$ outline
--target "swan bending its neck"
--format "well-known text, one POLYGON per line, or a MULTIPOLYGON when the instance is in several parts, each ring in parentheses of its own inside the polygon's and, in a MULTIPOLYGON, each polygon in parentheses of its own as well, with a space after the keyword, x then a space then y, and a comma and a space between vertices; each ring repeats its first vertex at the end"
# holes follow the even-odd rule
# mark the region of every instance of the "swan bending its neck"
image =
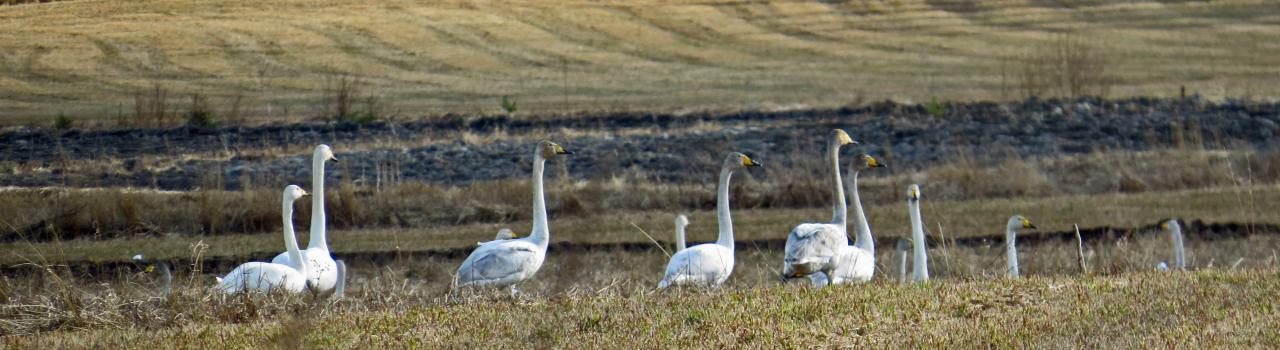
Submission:
POLYGON ((913 253, 913 280, 919 282, 929 280, 929 275, 927 265, 927 248, 919 206, 920 198, 919 186, 913 183, 908 190, 908 206, 912 227, 913 253))

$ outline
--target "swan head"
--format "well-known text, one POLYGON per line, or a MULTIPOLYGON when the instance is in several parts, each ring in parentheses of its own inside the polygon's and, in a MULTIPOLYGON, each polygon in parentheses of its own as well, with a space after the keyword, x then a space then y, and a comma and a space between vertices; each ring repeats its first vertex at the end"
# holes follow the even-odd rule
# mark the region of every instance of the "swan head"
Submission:
POLYGON ((1166 219, 1161 222, 1160 226, 1161 230, 1172 233, 1175 232, 1181 232, 1181 226, 1177 219, 1166 219))
POLYGON ((498 232, 494 240, 502 240, 513 239, 517 237, 517 236, 511 229, 507 228, 501 228, 498 232))
POLYGON ((907 194, 909 202, 914 203, 918 202, 920 199, 920 190, 918 184, 913 184, 908 187, 907 194))
POLYGON ((840 129, 833 129, 831 133, 831 140, 834 145, 839 146, 854 144, 858 144, 858 142, 852 139, 844 130, 840 129))
POLYGON ((285 188, 283 193, 283 197, 285 201, 290 202, 294 201, 310 194, 304 190, 296 185, 290 185, 285 188))
POLYGON ((875 158, 868 154, 859 154, 858 158, 861 163, 861 168, 866 169, 872 168, 887 167, 887 164, 881 162, 875 158))
POLYGON ((574 153, 566 150, 560 145, 554 142, 550 141, 542 141, 539 146, 539 155, 544 159, 550 159, 558 155, 570 155, 574 153))
POLYGON ((329 161, 331 160, 337 162, 338 160, 329 146, 324 144, 321 144, 315 147, 314 154, 314 158, 319 159, 323 161, 329 161))
POLYGON ((723 166, 727 168, 734 168, 757 167, 762 166, 762 163, 742 153, 736 152, 732 152, 725 160, 723 166))
POLYGON ((911 249, 912 244, 911 239, 905 237, 901 237, 897 242, 895 249, 900 252, 906 251, 911 249))
POLYGON ((678 227, 682 227, 686 226, 690 223, 689 222, 688 218, 684 215, 680 214, 676 217, 675 221, 675 225, 678 227))
POLYGON ((1014 215, 1009 219, 1007 227, 1015 230, 1020 228, 1029 229, 1033 229, 1037 228, 1030 220, 1020 215, 1014 215))

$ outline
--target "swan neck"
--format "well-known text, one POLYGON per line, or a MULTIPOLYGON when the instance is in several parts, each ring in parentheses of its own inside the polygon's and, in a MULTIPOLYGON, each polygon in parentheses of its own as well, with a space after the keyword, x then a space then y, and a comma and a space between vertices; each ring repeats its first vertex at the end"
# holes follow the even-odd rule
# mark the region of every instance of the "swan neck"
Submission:
POLYGON ((717 215, 719 232, 717 244, 733 249, 734 247, 733 230, 730 212, 729 195, 729 182, 733 171, 727 167, 723 167, 720 173, 717 194, 717 215))
POLYGON ((675 238, 676 250, 679 251, 685 249, 686 245, 685 235, 685 225, 677 224, 675 232, 675 238))
POLYGON ((908 203, 909 211, 912 227, 913 251, 913 280, 918 281, 925 281, 929 278, 927 266, 927 243, 925 239, 918 200, 917 201, 908 203))
POLYGON ((549 231, 547 213, 545 203, 543 181, 543 176, 546 159, 539 154, 535 156, 532 178, 533 223, 530 239, 544 248, 548 243, 549 231))
POLYGON ((871 253, 871 256, 875 256, 875 244, 868 221, 866 217, 861 203, 857 185, 859 172, 855 170, 850 176, 850 187, 851 196, 850 201, 854 207, 855 232, 856 230, 855 246, 861 250, 871 253))
POLYGON ((1174 227, 1171 231, 1173 241, 1175 250, 1175 265, 1176 269, 1183 270, 1185 269, 1185 252, 1184 248, 1183 235, 1180 227, 1174 227))
POLYGON ((292 219, 294 212, 292 200, 286 199, 282 203, 283 236, 289 256, 292 261, 297 262, 299 272, 304 276, 308 275, 308 266, 309 262, 303 257, 298 244, 292 219))
POLYGON ((830 186, 832 187, 833 203, 833 215, 832 222, 840 227, 840 229, 847 233, 847 207, 845 194, 839 164, 839 153, 840 145, 836 142, 831 142, 829 146, 829 157, 832 168, 832 176, 830 186))
POLYGON ((1016 277, 1020 275, 1019 270, 1018 256, 1016 246, 1016 230, 1012 227, 1007 227, 1006 237, 1007 261, 1007 272, 1009 276, 1016 277))
POLYGON ((312 172, 311 212, 310 235, 308 249, 319 249, 328 250, 327 241, 327 233, 326 224, 327 220, 324 206, 325 196, 324 178, 326 161, 321 154, 317 152, 313 157, 312 172))

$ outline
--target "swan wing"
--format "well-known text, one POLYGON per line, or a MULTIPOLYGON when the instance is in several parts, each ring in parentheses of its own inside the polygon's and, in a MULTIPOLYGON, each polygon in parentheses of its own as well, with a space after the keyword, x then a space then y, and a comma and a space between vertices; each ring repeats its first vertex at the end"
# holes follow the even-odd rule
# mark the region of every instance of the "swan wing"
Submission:
POLYGON ((540 265, 538 246, 529 242, 517 240, 508 240, 487 243, 478 248, 463 262, 458 271, 458 282, 463 285, 474 284, 497 284, 518 281, 540 265))
POLYGON ((796 275, 806 275, 829 269, 830 263, 842 247, 848 247, 848 240, 845 232, 836 225, 832 224, 824 224, 808 223, 796 226, 788 236, 785 248, 784 264, 784 274, 789 276, 796 275))
POLYGON ((831 272, 830 281, 831 284, 851 283, 860 283, 869 281, 874 273, 875 261, 875 257, 869 252, 853 246, 847 246, 840 249, 839 253, 835 259, 835 269, 831 272))
POLYGON ((680 251, 672 257, 668 265, 663 279, 660 283, 660 287, 664 288, 670 285, 718 285, 724 282, 731 272, 734 263, 732 253, 727 248, 714 244, 702 244, 680 251))

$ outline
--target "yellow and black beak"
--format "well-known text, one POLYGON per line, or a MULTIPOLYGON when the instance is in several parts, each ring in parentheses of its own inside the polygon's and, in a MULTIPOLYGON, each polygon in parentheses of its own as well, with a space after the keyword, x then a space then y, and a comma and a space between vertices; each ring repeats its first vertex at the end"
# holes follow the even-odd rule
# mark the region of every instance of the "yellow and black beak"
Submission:
POLYGON ((868 166, 873 168, 878 167, 887 167, 887 164, 885 164, 880 162, 875 158, 868 155, 867 158, 867 162, 868 166))
POLYGON ((336 156, 332 156, 328 159, 334 162, 339 162, 339 160, 336 156))
POLYGON ((573 153, 574 152, 568 151, 561 146, 557 144, 554 148, 556 154, 568 155, 572 155, 573 153))
POLYGON ((1023 228, 1033 229, 1037 228, 1030 220, 1023 218, 1022 223, 1023 228))
POLYGON ((150 273, 154 272, 155 268, 155 265, 153 264, 148 264, 144 270, 145 273, 150 273))
POLYGON ((1169 230, 1169 226, 1167 222, 1163 223, 1162 222, 1160 226, 1162 230, 1169 230))
POLYGON ((311 194, 311 193, 305 190, 300 189, 301 193, 301 196, 310 196, 311 194))
POLYGON ((746 156, 743 156, 743 165, 746 167, 761 167, 762 163, 751 158, 746 156))

